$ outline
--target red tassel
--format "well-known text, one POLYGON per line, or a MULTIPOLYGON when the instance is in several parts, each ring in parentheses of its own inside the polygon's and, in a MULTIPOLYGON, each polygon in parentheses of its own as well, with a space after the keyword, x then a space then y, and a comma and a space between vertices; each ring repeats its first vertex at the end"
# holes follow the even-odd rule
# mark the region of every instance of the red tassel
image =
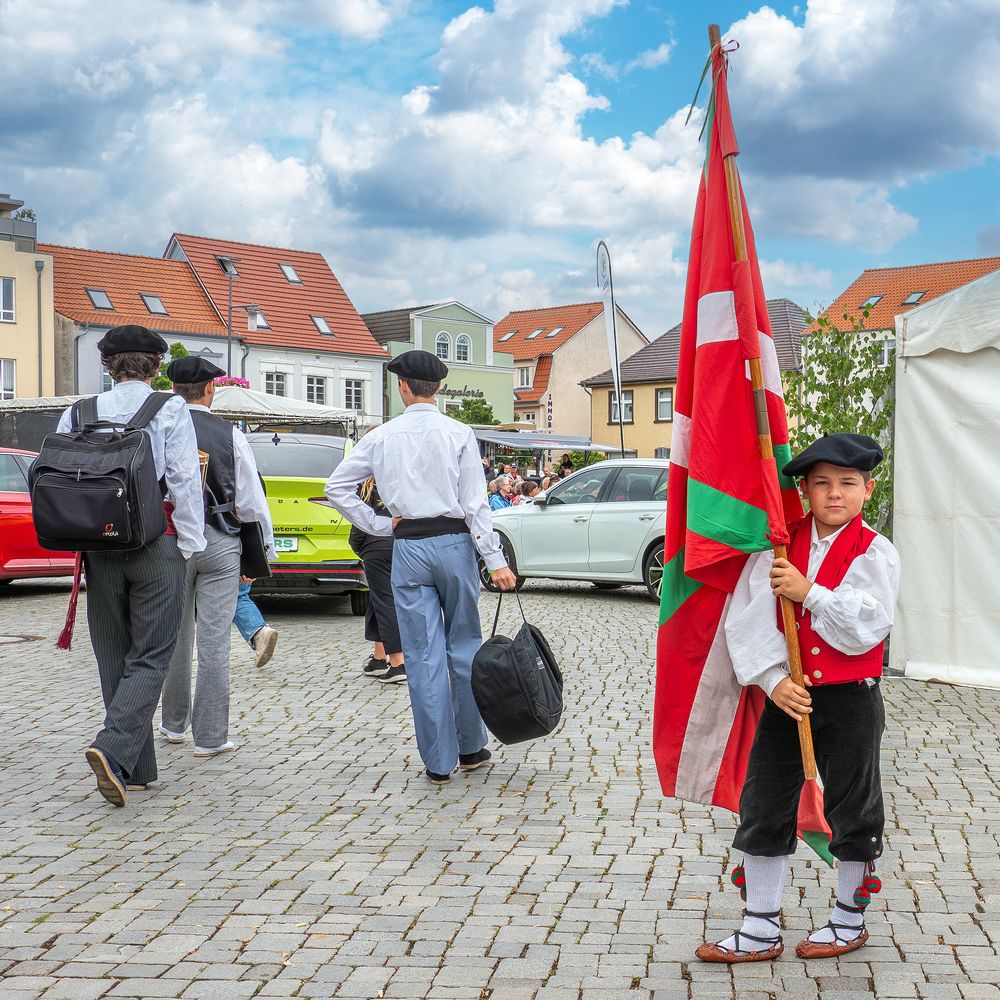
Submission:
POLYGON ((71 649, 72 636, 76 619, 78 600, 81 586, 82 568, 82 553, 77 553, 75 559, 73 582, 64 626, 55 644, 58 649, 65 650, 71 649))

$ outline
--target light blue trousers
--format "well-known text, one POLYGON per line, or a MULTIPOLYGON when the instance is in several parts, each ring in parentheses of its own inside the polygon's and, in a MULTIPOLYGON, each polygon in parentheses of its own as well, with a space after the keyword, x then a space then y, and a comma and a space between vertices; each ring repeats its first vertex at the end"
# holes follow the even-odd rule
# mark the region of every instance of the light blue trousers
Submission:
POLYGON ((396 539, 392 567, 392 587, 405 661, 407 680, 419 752, 426 769, 437 774, 449 774, 457 767, 459 754, 475 754, 487 744, 487 731, 475 703, 471 686, 472 661, 482 644, 478 602, 480 588, 476 550, 470 534, 453 534, 424 539, 396 539))

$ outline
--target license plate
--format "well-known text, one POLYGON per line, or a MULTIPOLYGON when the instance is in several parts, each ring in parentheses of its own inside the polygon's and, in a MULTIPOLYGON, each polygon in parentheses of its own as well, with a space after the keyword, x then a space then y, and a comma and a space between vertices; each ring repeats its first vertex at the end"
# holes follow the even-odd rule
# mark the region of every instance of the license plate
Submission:
POLYGON ((275 548, 278 553, 287 552, 296 552, 298 549, 298 538, 294 537, 274 537, 275 548))

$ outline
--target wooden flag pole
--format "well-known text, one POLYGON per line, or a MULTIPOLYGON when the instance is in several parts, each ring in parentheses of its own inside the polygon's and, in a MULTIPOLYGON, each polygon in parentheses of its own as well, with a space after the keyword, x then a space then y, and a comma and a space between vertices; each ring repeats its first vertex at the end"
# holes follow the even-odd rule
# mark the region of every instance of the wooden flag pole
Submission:
MULTIPOLYGON (((760 455, 765 462, 769 461, 777 476, 767 409, 761 358, 759 354, 748 360, 754 397, 760 455)), ((740 190, 734 153, 724 156, 725 175, 736 261, 747 261, 747 253, 740 190)), ((804 682, 797 628, 792 600, 782 595, 779 599, 787 648, 791 681, 804 688, 804 682)), ((817 775, 809 716, 805 715, 797 725, 805 779, 814 780, 817 775)), ((712 53, 721 43, 720 27, 714 24, 709 26, 709 36, 712 53)), ((774 558, 788 558, 785 545, 773 545, 774 558)))

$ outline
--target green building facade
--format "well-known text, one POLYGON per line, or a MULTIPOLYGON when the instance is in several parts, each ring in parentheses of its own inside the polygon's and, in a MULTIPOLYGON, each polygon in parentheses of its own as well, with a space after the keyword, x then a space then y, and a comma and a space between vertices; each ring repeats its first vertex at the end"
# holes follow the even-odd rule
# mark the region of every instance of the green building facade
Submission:
MULTIPOLYGON (((394 358, 411 349, 421 349, 437 355, 449 366, 449 373, 438 395, 438 404, 443 412, 460 407, 464 398, 482 398, 492 406, 495 418, 504 424, 514 420, 514 372, 512 355, 495 352, 493 348, 493 321, 460 303, 453 301, 433 305, 365 314, 361 317, 376 338, 394 358)), ((389 419, 402 412, 403 406, 398 393, 396 376, 386 371, 384 418, 389 419)))

